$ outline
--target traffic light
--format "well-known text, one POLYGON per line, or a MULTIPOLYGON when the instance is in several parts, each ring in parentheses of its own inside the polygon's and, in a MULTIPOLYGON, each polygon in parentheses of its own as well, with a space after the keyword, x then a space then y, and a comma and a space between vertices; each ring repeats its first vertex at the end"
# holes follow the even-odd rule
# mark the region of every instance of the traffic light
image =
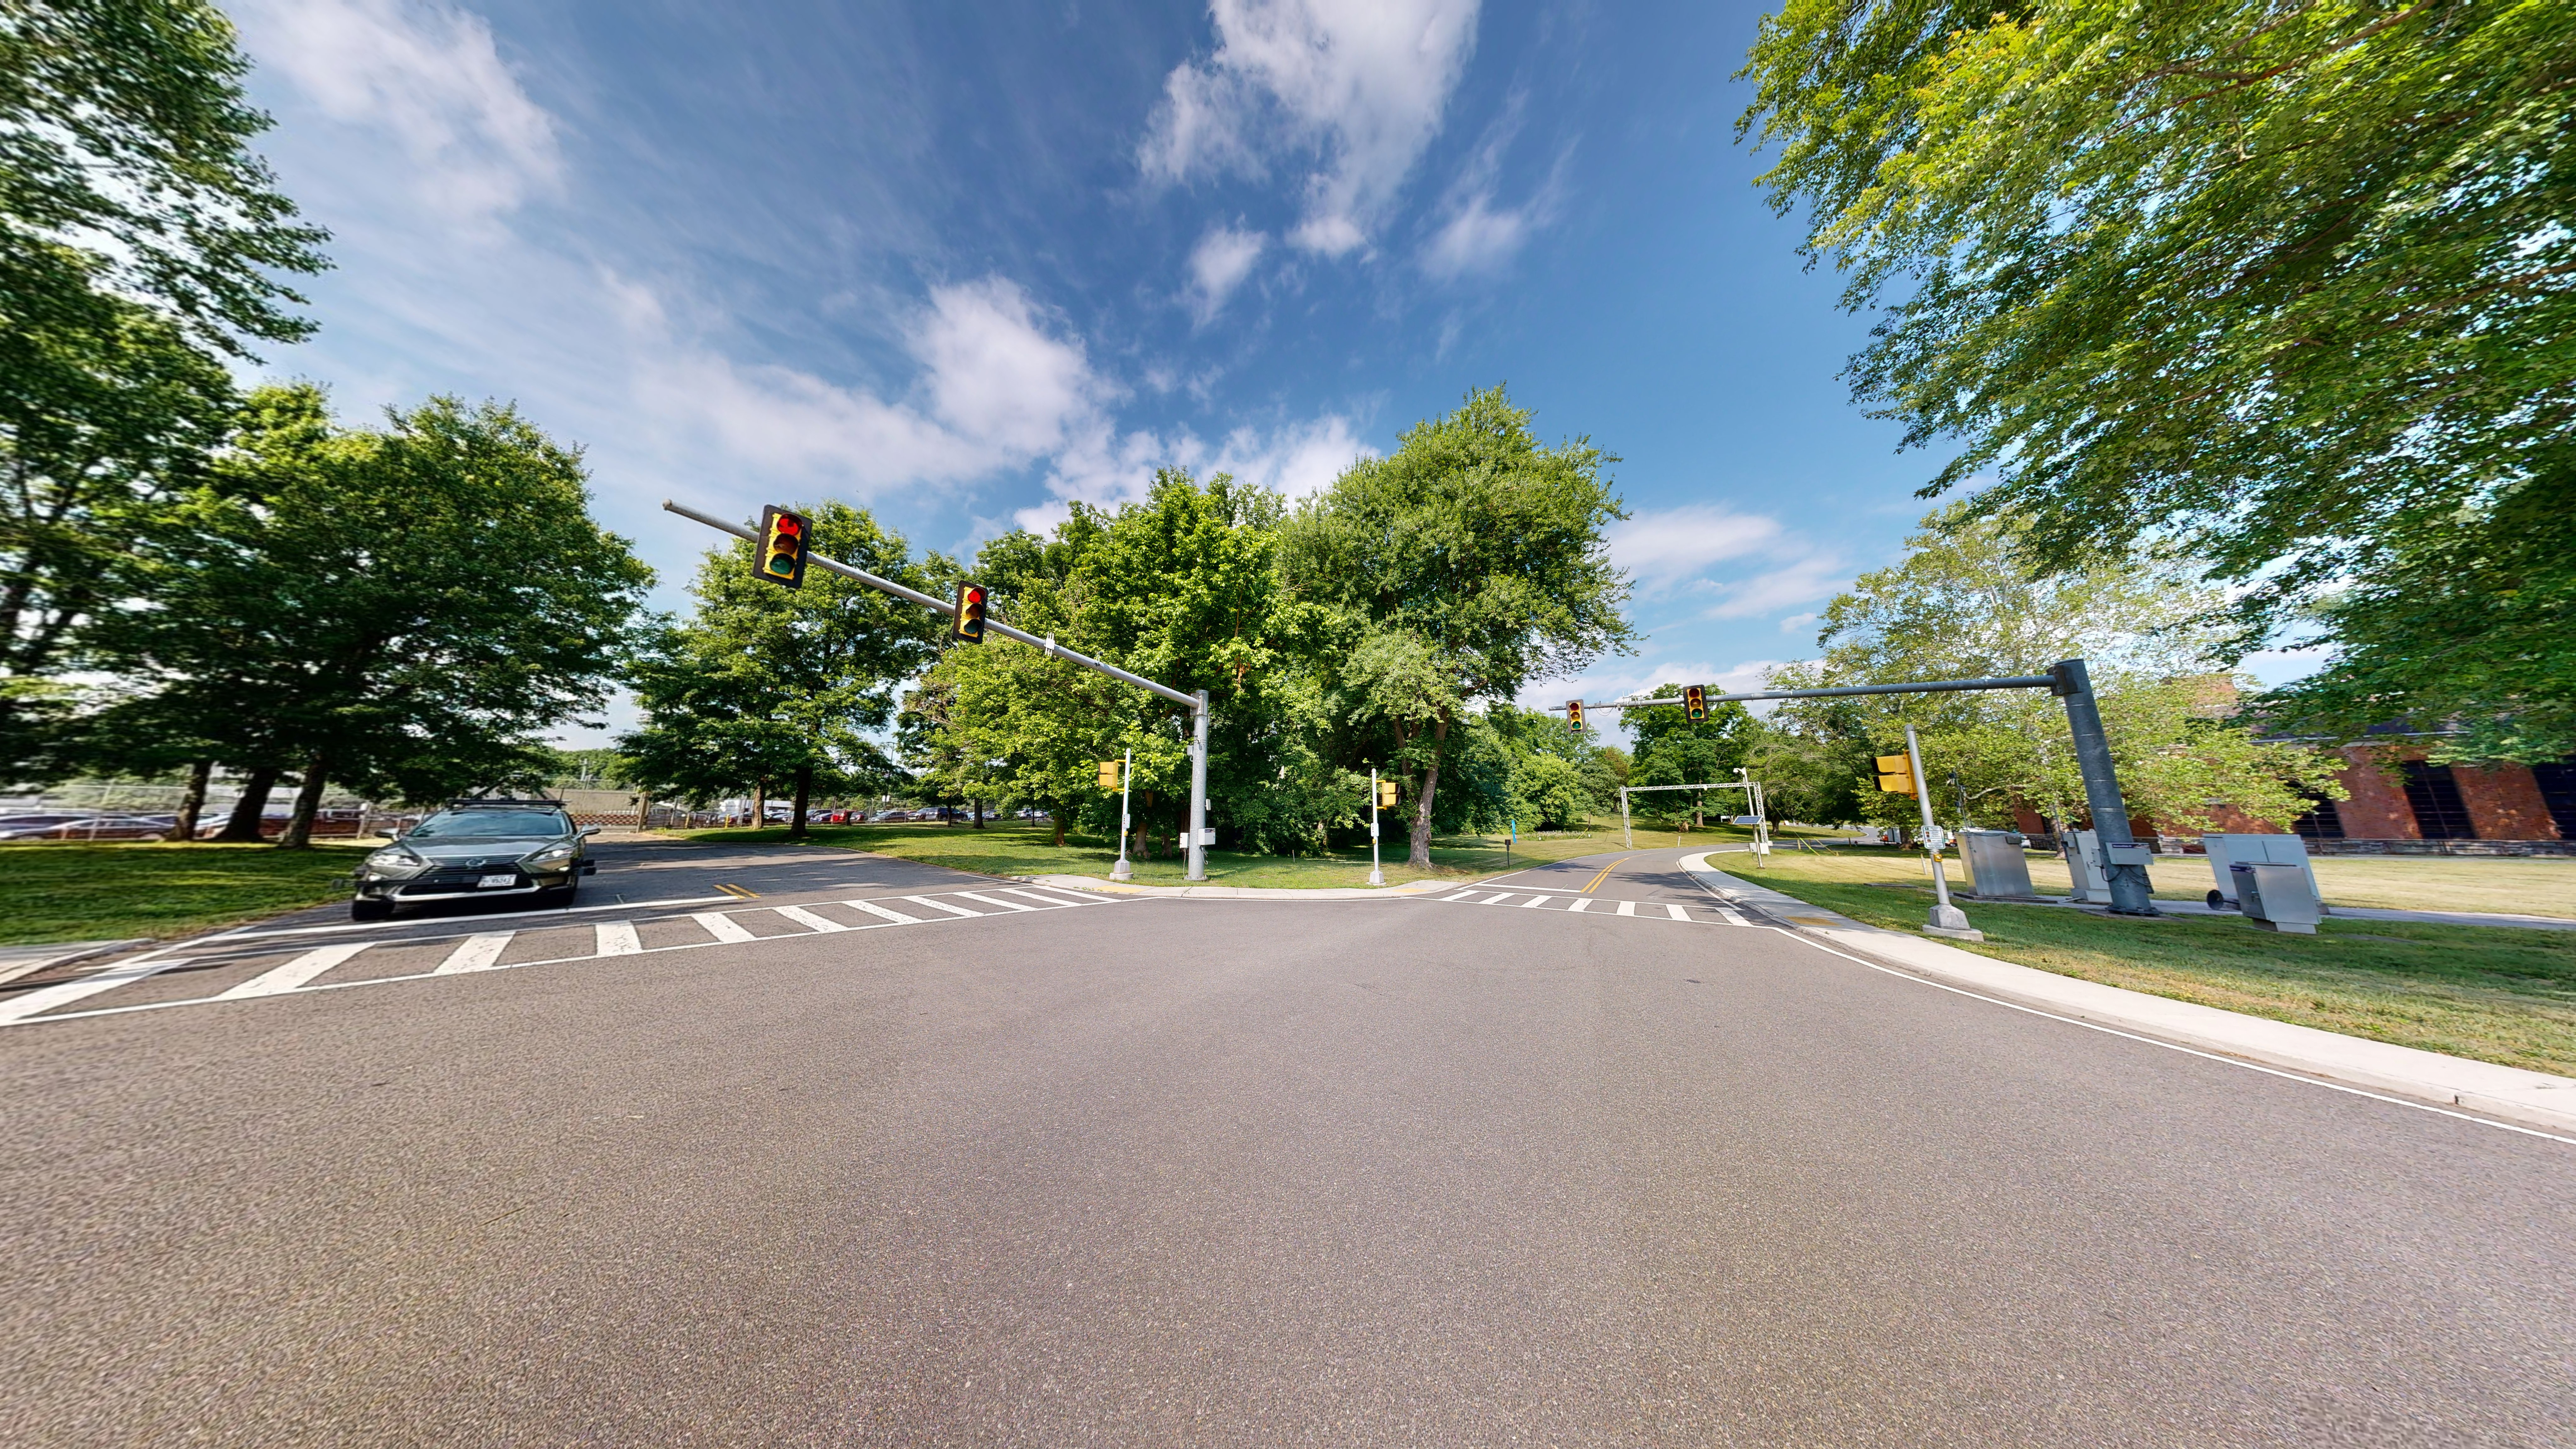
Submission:
POLYGON ((810 539, 810 519, 775 506, 767 506, 764 511, 755 567, 756 576, 792 589, 800 588, 805 573, 810 539))
POLYGON ((1879 789, 1884 792, 1917 794, 1909 756, 1901 755, 1875 757, 1879 789))
POLYGON ((1100 761, 1098 779, 1099 788, 1104 791, 1115 792, 1120 790, 1122 780, 1121 773, 1122 761, 1116 760, 1100 761))
POLYGON ((1394 809, 1398 802, 1398 785, 1393 779, 1382 778, 1377 782, 1378 792, 1377 806, 1382 809, 1394 809))
POLYGON ((1568 701, 1565 706, 1570 724, 1577 728, 1582 727, 1584 706, 1580 700, 1568 701))
POLYGON ((952 624, 951 638, 963 642, 980 644, 984 636, 989 591, 981 586, 968 582, 961 582, 958 588, 955 613, 952 624))
POLYGON ((1685 686, 1683 700, 1686 718, 1690 723, 1706 722, 1709 716, 1705 687, 1700 685, 1685 686))

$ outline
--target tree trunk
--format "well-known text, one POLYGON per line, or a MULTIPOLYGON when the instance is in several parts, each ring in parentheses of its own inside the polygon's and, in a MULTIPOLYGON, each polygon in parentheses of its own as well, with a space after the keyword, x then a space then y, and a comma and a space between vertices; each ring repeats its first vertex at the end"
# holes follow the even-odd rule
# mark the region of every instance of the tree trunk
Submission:
POLYGON ((277 845, 282 849, 303 849, 309 847, 312 828, 328 778, 327 760, 318 756, 308 763, 286 827, 277 845))
POLYGON ((1442 753, 1449 721, 1445 714, 1435 721, 1432 729, 1433 747, 1430 760, 1423 772, 1417 795, 1416 816, 1412 829, 1409 866, 1427 870, 1431 864, 1428 854, 1432 830, 1433 810, 1442 753))
POLYGON ((232 809, 224 829, 215 837, 216 841, 230 843, 257 843, 261 838, 261 824, 268 798, 273 789, 279 772, 275 768, 261 767, 252 769, 245 778, 242 793, 232 809))
POLYGON ((752 800, 751 819, 751 827, 755 829, 765 828, 766 820, 765 809, 766 805, 765 780, 755 781, 752 800))
POLYGON ((201 760, 192 763, 188 781, 174 821, 171 838, 177 841, 190 842, 195 840, 209 787, 212 761, 201 760))
POLYGON ((1064 807, 1060 801, 1050 806, 1049 812, 1053 828, 1053 845, 1061 849, 1065 843, 1064 807))
POLYGON ((810 763, 799 764, 796 774, 789 837, 790 841, 803 841, 808 838, 806 821, 812 781, 812 767, 810 763))
POLYGON ((969 805, 972 827, 979 830, 984 828, 984 819, 983 802, 979 799, 970 798, 969 805))

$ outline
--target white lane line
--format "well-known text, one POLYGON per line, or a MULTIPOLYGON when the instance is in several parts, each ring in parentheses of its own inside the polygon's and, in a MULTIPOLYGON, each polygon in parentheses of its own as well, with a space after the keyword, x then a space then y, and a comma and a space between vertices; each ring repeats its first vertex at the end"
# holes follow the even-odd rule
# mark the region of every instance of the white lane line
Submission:
POLYGON ((718 913, 694 914, 691 918, 703 927, 715 941, 725 943, 740 943, 758 939, 753 933, 729 916, 718 913))
POLYGON ((236 1000, 280 994, 295 990, 370 948, 375 943, 345 943, 308 950, 285 963, 216 995, 216 1000, 236 1000))
POLYGON ((776 914, 803 925, 818 933, 842 932, 854 928, 797 906, 772 907, 776 914))
POLYGON ((933 898, 922 896, 908 896, 901 899, 929 908, 945 912, 953 916, 971 918, 981 918, 984 913, 963 908, 933 898))
POLYGON ((1725 906, 1715 907, 1719 914, 1727 923, 1737 926, 1750 926, 1752 923, 1733 909, 1725 906))
POLYGON ((183 957, 131 962, 109 967, 76 979, 37 989, 0 1006, 0 1023, 20 1021, 63 1005, 188 963, 192 958, 183 957))
POLYGON ((1088 900, 1070 901, 1057 897, 1016 888, 1002 888, 1005 893, 1041 902, 1044 906, 1052 908, 1073 905, 1085 905, 1095 903, 1088 900))
POLYGON ((1596 903, 1598 898, 1594 897, 1577 897, 1568 907, 1569 913, 1583 913, 1592 905, 1596 903))
POLYGON ((1478 892, 1474 889, 1470 889, 1441 899, 1447 902, 1455 902, 1468 900, 1478 892))
POLYGON ((1620 901, 1618 905, 1617 916, 1628 917, 1634 915, 1637 902, 1631 901, 1620 901))
POLYGON ((1692 919, 1683 907, 1677 904, 1665 903, 1664 908, 1671 919, 1681 921, 1688 921, 1692 919))
POLYGON ((603 957, 643 953, 643 949, 635 922, 630 921, 604 922, 595 924, 596 954, 603 957))
POLYGON ((1517 892, 1498 892, 1478 904, 1490 905, 1508 900, 1517 892))
POLYGON ((1532 908, 1541 906, 1554 898, 1546 895, 1533 895, 1530 899, 1522 903, 1522 908, 1532 908))
POLYGON ((1034 911, 1038 908, 973 892, 957 892, 964 898, 1017 911, 1034 911))
POLYGON ((839 903, 846 907, 878 916, 889 922, 899 924, 920 924, 920 918, 907 915, 866 900, 851 900, 839 903))
MULTIPOLYGON (((614 903, 591 906, 551 907, 527 911, 502 912, 471 917, 475 921, 522 919, 532 916, 556 917, 610 910, 638 911, 664 907, 738 900, 735 896, 716 895, 614 903)), ((419 922, 339 924, 258 931, 244 930, 220 933, 186 942, 193 949, 211 944, 261 939, 272 937, 397 929, 414 924, 434 924, 426 918, 419 922)), ((404 943, 418 938, 386 937, 385 943, 404 943)))
POLYGON ((431 974, 435 975, 454 974, 492 969, 515 936, 515 931, 469 936, 457 945, 431 974))

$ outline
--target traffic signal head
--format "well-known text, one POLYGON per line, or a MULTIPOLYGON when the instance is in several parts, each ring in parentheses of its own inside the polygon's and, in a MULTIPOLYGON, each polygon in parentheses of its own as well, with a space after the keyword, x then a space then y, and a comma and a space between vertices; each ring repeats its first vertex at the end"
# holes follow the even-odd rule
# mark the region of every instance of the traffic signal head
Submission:
POLYGON ((810 519, 775 506, 768 506, 764 510, 759 542, 756 546, 755 570, 756 576, 791 589, 800 588, 806 567, 810 541, 810 519))
POLYGON ((1378 806, 1382 809, 1393 809, 1398 804, 1398 785, 1393 779, 1381 778, 1378 782, 1378 806))
POLYGON ((1704 722, 1709 716, 1705 686, 1691 685, 1684 688, 1684 707, 1687 720, 1693 723, 1704 722))
POLYGON ((956 607, 950 638, 969 643, 980 643, 984 636, 989 592, 984 587, 970 582, 960 582, 956 598, 956 607))
POLYGON ((1098 780, 1099 788, 1105 791, 1117 791, 1121 788, 1122 762, 1117 760, 1100 761, 1098 780))
POLYGON ((1583 725, 1583 703, 1577 700, 1567 702, 1566 707, 1569 723, 1579 728, 1583 725))
POLYGON ((1882 792, 1917 794, 1909 756, 1901 755, 1875 757, 1879 787, 1882 792))

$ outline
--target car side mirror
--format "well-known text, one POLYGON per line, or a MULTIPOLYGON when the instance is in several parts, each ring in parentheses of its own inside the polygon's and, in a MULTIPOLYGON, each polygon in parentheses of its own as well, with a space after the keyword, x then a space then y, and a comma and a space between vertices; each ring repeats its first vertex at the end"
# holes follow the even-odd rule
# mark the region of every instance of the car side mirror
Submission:
POLYGON ((577 834, 583 837, 594 836, 601 833, 602 827, 597 825, 579 827, 577 834))

